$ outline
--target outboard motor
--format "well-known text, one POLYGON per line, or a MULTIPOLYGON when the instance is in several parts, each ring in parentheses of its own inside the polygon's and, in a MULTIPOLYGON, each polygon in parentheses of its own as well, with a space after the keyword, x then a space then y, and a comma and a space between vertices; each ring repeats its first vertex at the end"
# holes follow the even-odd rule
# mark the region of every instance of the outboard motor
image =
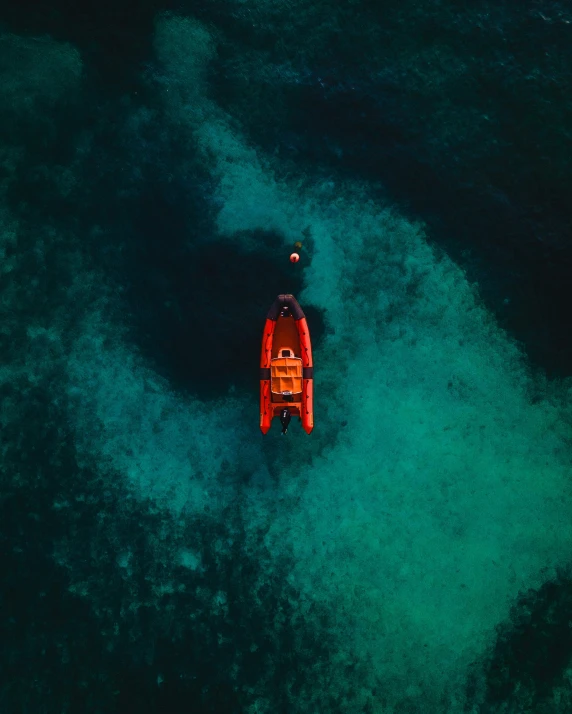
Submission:
POLYGON ((282 425, 282 435, 286 434, 291 418, 290 412, 288 408, 285 408, 281 410, 279 418, 282 425))

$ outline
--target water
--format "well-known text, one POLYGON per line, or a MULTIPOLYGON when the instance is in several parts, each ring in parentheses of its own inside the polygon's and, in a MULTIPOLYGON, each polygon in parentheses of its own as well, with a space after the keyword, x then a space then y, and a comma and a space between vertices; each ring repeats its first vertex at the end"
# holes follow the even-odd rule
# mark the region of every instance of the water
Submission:
POLYGON ((381 5, 228 2, 179 6, 144 4, 17 6, 5 9, 0 29, 1 145, 0 223, 1 317, 1 569, 0 712, 225 713, 569 712, 571 707, 570 564, 572 494, 570 432, 570 42, 572 16, 562 4, 381 5), (278 293, 294 292, 309 319, 315 362, 315 429, 309 438, 294 421, 284 439, 277 423, 265 438, 258 429, 258 359, 265 314, 278 293), (287 260, 295 241, 303 241, 299 264, 287 260))

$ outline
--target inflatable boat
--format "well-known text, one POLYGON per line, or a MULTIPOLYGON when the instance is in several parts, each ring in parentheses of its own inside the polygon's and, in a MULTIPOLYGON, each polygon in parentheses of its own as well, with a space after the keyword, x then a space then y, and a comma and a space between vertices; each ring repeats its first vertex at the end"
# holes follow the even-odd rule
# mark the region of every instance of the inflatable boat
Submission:
POLYGON ((284 428, 283 417, 287 418, 286 429, 291 416, 299 416, 303 429, 309 434, 313 428, 313 366, 310 333, 304 313, 293 295, 286 294, 277 296, 267 315, 262 340, 260 363, 260 429, 264 435, 270 430, 273 418, 279 415, 284 428))

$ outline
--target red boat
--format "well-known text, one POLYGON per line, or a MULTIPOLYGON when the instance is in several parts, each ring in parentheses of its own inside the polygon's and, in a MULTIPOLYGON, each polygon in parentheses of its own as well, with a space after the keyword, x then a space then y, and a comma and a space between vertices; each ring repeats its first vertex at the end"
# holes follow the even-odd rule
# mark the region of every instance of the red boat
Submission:
POLYGON ((298 416, 301 420, 303 428, 309 435, 313 428, 313 366, 310 333, 304 313, 292 294, 278 295, 268 313, 263 333, 260 363, 260 429, 265 434, 270 430, 273 417, 279 416, 283 425, 286 418, 286 428, 291 416, 298 416))

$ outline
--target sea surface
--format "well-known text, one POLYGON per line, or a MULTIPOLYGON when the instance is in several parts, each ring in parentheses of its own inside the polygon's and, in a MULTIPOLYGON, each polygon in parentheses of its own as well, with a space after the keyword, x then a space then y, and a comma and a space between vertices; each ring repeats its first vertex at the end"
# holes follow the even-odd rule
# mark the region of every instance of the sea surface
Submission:
POLYGON ((0 713, 15 714, 566 714, 572 711, 572 13, 570 3, 526 0, 415 1, 327 0, 99 0, 20 0, 0 7, 0 713), (266 437, 259 430, 259 359, 265 315, 278 294, 294 293, 308 319, 314 353, 315 428, 309 437, 295 418, 284 437, 277 422, 266 437), (299 241, 300 262, 288 260, 299 241))

